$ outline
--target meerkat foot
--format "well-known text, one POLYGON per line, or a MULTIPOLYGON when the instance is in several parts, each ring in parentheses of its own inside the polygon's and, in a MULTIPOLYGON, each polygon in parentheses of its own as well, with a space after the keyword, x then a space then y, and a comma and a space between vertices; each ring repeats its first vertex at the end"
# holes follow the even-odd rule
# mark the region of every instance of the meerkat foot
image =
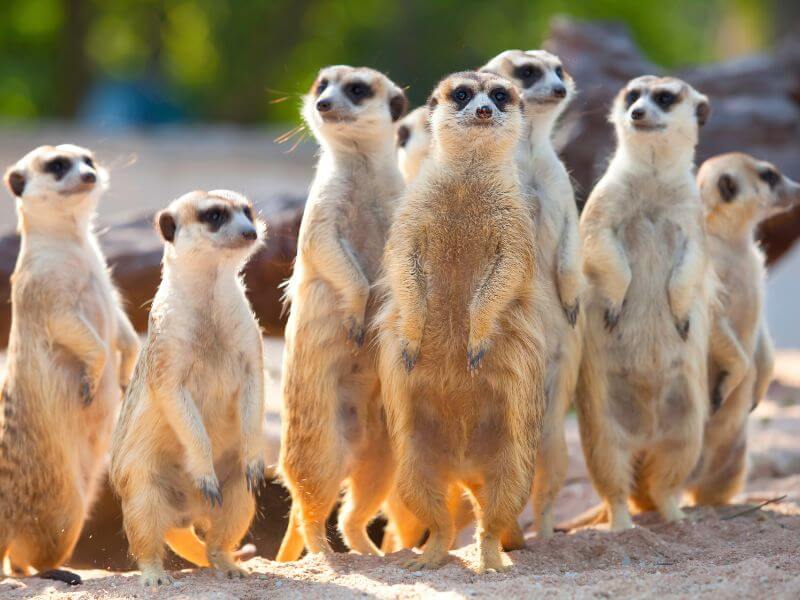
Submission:
POLYGON ((487 541, 480 544, 480 555, 477 573, 482 574, 492 572, 505 572, 513 566, 503 560, 503 554, 498 543, 491 542, 487 541))
POLYGON ((214 568, 220 576, 229 579, 242 579, 248 577, 250 574, 248 570, 240 566, 231 557, 226 557, 222 558, 218 558, 213 561, 210 561, 212 568, 214 568))
POLYGON ((635 527, 631 516, 626 506, 611 510, 611 516, 609 530, 612 532, 619 532, 636 528, 635 527))
POLYGON ((444 552, 437 552, 433 553, 429 552, 423 552, 423 553, 406 560, 401 563, 402 567, 410 571, 431 570, 440 568, 446 561, 448 557, 448 553, 444 552))
POLYGON ((676 503, 670 503, 661 510, 662 517, 666 522, 670 523, 680 521, 686 519, 687 515, 676 503))
POLYGON ((160 566, 149 566, 142 568, 140 580, 142 587, 155 591, 163 586, 171 585, 175 580, 160 566))

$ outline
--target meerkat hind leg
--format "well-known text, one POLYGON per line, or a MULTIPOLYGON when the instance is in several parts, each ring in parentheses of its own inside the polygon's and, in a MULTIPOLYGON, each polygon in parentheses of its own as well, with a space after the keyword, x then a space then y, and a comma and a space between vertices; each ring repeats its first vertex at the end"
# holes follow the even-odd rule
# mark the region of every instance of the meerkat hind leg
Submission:
POLYGON ((167 532, 172 526, 173 515, 163 491, 157 486, 144 486, 140 485, 134 490, 129 490, 122 500, 123 525, 129 544, 130 554, 134 557, 141 572, 141 582, 144 588, 154 589, 172 583, 173 579, 163 568, 164 542, 167 532))
POLYGON ((255 502, 247 487, 243 472, 240 477, 235 477, 223 487, 224 505, 212 510, 211 519, 211 525, 206 536, 206 549, 208 561, 211 567, 230 579, 237 578, 242 578, 250 574, 247 570, 238 565, 235 556, 235 551, 251 524, 255 510, 255 502))

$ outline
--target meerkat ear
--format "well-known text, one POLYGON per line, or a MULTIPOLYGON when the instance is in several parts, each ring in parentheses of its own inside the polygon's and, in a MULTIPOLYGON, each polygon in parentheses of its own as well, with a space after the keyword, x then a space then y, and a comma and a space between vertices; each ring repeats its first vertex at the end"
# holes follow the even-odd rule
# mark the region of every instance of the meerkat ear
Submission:
POLYGON ((698 104, 695 109, 698 125, 701 127, 705 125, 711 113, 711 108, 709 103, 707 99, 703 98, 698 104))
POLYGON ((438 101, 434 94, 433 94, 428 98, 427 102, 427 106, 428 106, 430 110, 432 110, 437 106, 438 102, 438 101))
POLYGON ((397 129, 396 136, 397 147, 405 147, 410 137, 411 133, 410 128, 406 125, 402 125, 397 129))
POLYGON ((389 105, 392 121, 395 122, 405 114, 408 106, 408 101, 405 94, 402 90, 390 97, 389 105))
POLYGON ((156 221, 158 230, 161 236, 165 241, 170 243, 174 242, 175 235, 177 227, 175 220, 172 214, 166 210, 162 210, 156 216, 156 221))
POLYGON ((738 186, 735 179, 731 175, 724 173, 719 178, 717 182, 718 188, 723 201, 727 202, 731 202, 738 193, 738 186))
POLYGON ((11 170, 6 173, 5 180, 6 184, 11 192, 16 197, 21 197, 24 191, 26 184, 26 177, 20 170, 11 170))

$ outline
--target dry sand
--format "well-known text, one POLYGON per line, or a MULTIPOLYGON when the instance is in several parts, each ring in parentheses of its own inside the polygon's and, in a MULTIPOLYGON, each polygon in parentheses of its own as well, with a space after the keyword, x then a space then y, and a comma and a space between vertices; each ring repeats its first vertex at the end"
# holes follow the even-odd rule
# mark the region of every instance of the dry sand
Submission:
MULTIPOLYGON (((410 573, 397 566, 406 553, 379 558, 340 554, 327 558, 313 556, 285 566, 258 557, 245 564, 253 573, 249 579, 236 581, 222 580, 209 571, 190 570, 177 573, 175 584, 155 594, 141 589, 136 572, 79 571, 86 583, 76 587, 44 580, 8 578, 0 582, 0 598, 142 598, 151 597, 223 599, 275 597, 331 599, 357 597, 393 598, 440 597, 524 597, 614 598, 619 597, 800 598, 800 387, 800 355, 783 352, 779 357, 776 375, 779 381, 752 416, 750 427, 751 478, 739 504, 719 509, 691 509, 688 521, 666 526, 653 513, 637 517, 637 529, 615 535, 594 527, 544 541, 529 535, 527 549, 508 554, 514 566, 508 573, 478 576, 471 570, 477 563, 476 548, 471 544, 455 551, 449 563, 434 572, 410 573), (785 500, 745 514, 740 514, 752 504, 786 494, 785 500)), ((559 500, 558 518, 567 518, 594 504, 597 498, 586 477, 573 419, 567 429, 571 458, 567 484, 559 500)), ((280 341, 267 341, 268 355, 280 355, 280 341)), ((523 514, 522 523, 529 524, 530 513, 523 514)))

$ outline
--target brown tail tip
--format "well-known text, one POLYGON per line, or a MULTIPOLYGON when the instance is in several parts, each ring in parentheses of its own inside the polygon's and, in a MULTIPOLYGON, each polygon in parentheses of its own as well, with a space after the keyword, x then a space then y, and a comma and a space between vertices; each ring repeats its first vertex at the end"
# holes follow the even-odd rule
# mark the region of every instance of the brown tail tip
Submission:
POLYGON ((43 579, 47 579, 59 581, 67 583, 68 585, 75 586, 79 585, 83 583, 82 578, 76 573, 60 569, 53 569, 37 573, 37 577, 43 579))

